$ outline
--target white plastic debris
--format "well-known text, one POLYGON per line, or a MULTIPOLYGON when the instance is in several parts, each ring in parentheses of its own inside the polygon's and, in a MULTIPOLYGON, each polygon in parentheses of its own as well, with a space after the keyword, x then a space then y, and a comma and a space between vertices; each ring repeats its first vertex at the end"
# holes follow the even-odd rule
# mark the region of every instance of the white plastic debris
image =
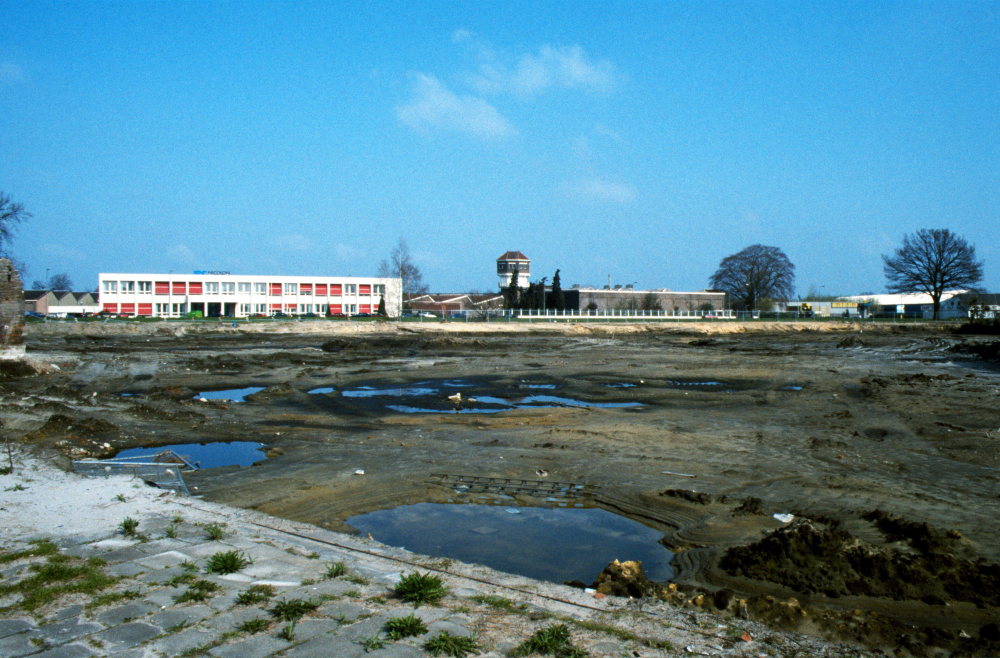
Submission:
POLYGON ((792 514, 774 513, 773 517, 783 523, 790 523, 794 519, 794 515, 792 514))
POLYGON ((362 469, 358 469, 354 471, 355 476, 356 475, 365 475, 365 471, 362 469))

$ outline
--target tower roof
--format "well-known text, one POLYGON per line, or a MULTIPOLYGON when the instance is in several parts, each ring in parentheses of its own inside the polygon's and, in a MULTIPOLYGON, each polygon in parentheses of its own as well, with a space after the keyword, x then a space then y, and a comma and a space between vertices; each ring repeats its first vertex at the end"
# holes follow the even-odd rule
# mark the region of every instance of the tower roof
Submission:
POLYGON ((520 260, 529 261, 528 257, 519 251, 507 251, 497 259, 497 261, 506 260, 520 260))

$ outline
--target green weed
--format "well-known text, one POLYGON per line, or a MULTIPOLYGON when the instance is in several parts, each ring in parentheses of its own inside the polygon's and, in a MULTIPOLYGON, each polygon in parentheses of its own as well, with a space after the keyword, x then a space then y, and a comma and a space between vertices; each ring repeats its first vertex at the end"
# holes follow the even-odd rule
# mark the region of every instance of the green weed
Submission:
POLYGON ((412 614, 405 617, 394 618, 387 621, 384 627, 390 639, 396 641, 409 637, 422 635, 427 633, 428 629, 423 620, 412 614))
MULTIPOLYGON (((0 596, 11 594, 19 594, 23 597, 17 605, 30 612, 57 599, 66 594, 76 593, 91 595, 103 590, 116 583, 119 579, 105 574, 100 566, 68 556, 57 554, 49 554, 47 561, 41 564, 32 564, 29 568, 34 574, 15 583, 0 586, 0 596)), ((49 550, 38 544, 42 550, 49 550)))
POLYGON ((527 611, 527 605, 523 603, 517 603, 504 597, 489 595, 472 596, 472 600, 495 609, 511 613, 523 613, 527 611))
POLYGON ((224 531, 222 527, 217 523, 213 523, 206 526, 205 527, 206 532, 209 539, 216 541, 221 540, 224 536, 224 531))
POLYGON ((15 552, 0 554, 0 564, 12 562, 27 557, 38 557, 52 555, 58 553, 58 546, 49 540, 36 540, 31 542, 34 546, 33 548, 15 552))
POLYGON ((189 560, 186 560, 179 565, 179 566, 186 571, 191 572, 196 572, 198 569, 197 565, 189 560))
POLYGON ((464 658, 468 655, 481 649, 474 637, 453 636, 446 631, 442 631, 439 635, 423 644, 421 648, 435 656, 445 655, 455 658, 464 658))
POLYGON ((253 605, 259 603, 265 603, 271 599, 276 593, 275 587, 270 585, 253 585, 238 595, 235 602, 240 605, 253 605))
POLYGON ((136 535, 136 530, 139 524, 139 521, 130 517, 127 517, 118 525, 123 535, 131 537, 136 535))
POLYGON ((366 653, 376 650, 384 648, 385 644, 382 638, 377 635, 375 635, 366 639, 361 643, 366 653))
POLYGON ((120 502, 127 502, 128 499, 126 498, 124 494, 120 493, 115 496, 115 500, 116 500, 120 502))
POLYGON ((297 620, 293 619, 283 628, 279 631, 278 636, 280 638, 290 642, 293 641, 294 635, 294 631, 297 620))
POLYGON ((404 601, 413 603, 417 608, 422 604, 436 604, 447 595, 449 589, 437 575, 414 573, 403 576, 395 589, 397 596, 404 601))
POLYGON ((19 483, 11 487, 7 487, 3 490, 6 492, 17 491, 24 491, 28 489, 19 483))
POLYGON ((344 575, 347 573, 347 569, 343 561, 339 561, 334 563, 328 563, 326 566, 326 570, 324 576, 327 579, 333 579, 344 575))
POLYGON ((267 629, 271 622, 262 618, 258 618, 256 619, 252 619, 245 622, 238 626, 238 630, 243 633, 254 634, 261 632, 267 629))
POLYGON ((252 563, 252 559, 248 558, 241 552, 231 550, 213 554, 208 560, 206 568, 206 572, 223 575, 235 573, 245 567, 252 563))
POLYGON ((363 585, 367 585, 371 582, 369 579, 363 576, 357 575, 349 575, 344 577, 344 580, 354 584, 363 585))
POLYGON ((198 602, 203 602, 209 598, 221 588, 218 584, 202 579, 198 579, 191 583, 186 591, 179 595, 174 597, 175 603, 198 602))
POLYGON ((98 595, 92 598, 86 606, 88 609, 107 605, 121 601, 131 600, 141 597, 141 592, 134 590, 127 590, 120 592, 115 592, 98 595))
POLYGON ((318 559, 321 557, 319 553, 314 551, 315 552, 310 552, 306 557, 309 559, 318 559))
POLYGON ((586 652, 572 645, 568 627, 564 624, 558 624, 541 629, 512 651, 510 655, 514 657, 527 656, 531 654, 550 655, 560 658, 586 658, 586 652))
POLYGON ((164 537, 173 539, 177 538, 178 534, 175 525, 168 525, 164 532, 164 537))
POLYGON ((187 584, 195 581, 196 577, 194 573, 188 571, 184 573, 175 575, 168 580, 164 582, 164 585, 171 587, 178 587, 184 584, 187 584))
POLYGON ((282 621, 291 621, 298 620, 307 613, 316 610, 319 606, 319 602, 301 599, 291 599, 277 602, 274 607, 270 612, 272 616, 282 621))

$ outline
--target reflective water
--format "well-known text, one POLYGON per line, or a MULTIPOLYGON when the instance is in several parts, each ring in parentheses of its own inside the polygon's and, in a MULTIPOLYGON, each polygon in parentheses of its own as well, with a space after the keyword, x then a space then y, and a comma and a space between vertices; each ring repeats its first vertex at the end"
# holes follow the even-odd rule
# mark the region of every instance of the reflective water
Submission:
POLYGON ((249 387, 240 389, 229 389, 214 391, 206 391, 198 393, 194 398, 202 398, 216 400, 230 400, 236 402, 243 402, 245 397, 262 391, 265 387, 249 387))
POLYGON ((148 448, 137 448, 121 451, 115 457, 122 458, 127 457, 154 456, 168 449, 181 456, 189 462, 201 468, 211 468, 236 465, 244 467, 266 458, 262 450, 264 444, 253 442, 218 442, 205 444, 187 444, 171 445, 148 448))
POLYGON ((611 560, 640 560, 649 579, 659 581, 669 580, 674 575, 669 564, 673 554, 657 542, 662 534, 637 522, 600 509, 513 507, 496 505, 440 504, 422 503, 355 516, 346 521, 349 525, 383 543, 430 556, 451 558, 485 565, 498 570, 556 583, 578 580, 590 585, 611 560))

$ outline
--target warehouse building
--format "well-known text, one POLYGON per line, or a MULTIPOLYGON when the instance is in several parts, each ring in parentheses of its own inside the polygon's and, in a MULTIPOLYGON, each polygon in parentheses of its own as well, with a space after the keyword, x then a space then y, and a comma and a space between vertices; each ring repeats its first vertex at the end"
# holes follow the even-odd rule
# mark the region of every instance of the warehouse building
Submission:
POLYGON ((668 313, 675 312, 689 312, 705 309, 721 310, 725 308, 725 293, 708 291, 678 292, 663 289, 643 290, 634 289, 632 285, 607 286, 602 289, 580 287, 575 285, 570 289, 563 289, 566 310, 582 311, 589 310, 604 312, 618 310, 629 311, 652 310, 661 310, 668 313))
POLYGON ((387 315, 398 316, 401 309, 401 279, 395 278, 231 275, 227 272, 196 272, 192 274, 144 274, 100 273, 99 278, 100 303, 102 311, 131 316, 176 317, 199 312, 206 317, 244 317, 282 313, 294 315, 315 314, 322 316, 373 314, 377 312, 380 300, 384 297, 387 315))

